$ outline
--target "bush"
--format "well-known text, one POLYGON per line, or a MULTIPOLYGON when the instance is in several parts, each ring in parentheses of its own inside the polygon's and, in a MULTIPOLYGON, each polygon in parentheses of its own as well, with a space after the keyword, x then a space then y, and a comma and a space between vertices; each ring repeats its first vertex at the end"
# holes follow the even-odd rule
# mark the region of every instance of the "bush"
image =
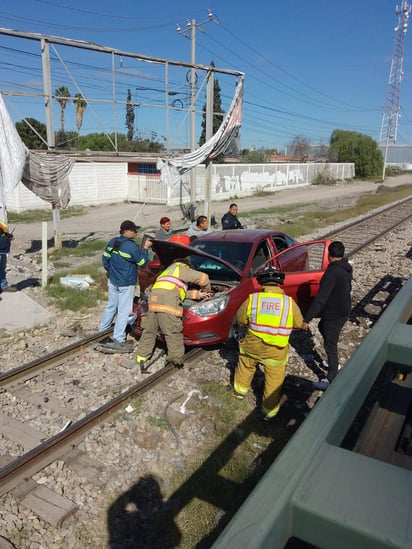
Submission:
POLYGON ((327 168, 322 171, 323 172, 318 172, 315 176, 312 181, 312 185, 317 185, 332 186, 336 184, 337 182, 335 178, 331 175, 329 170, 327 168))
POLYGON ((390 165, 385 167, 385 176, 389 177, 394 176, 400 175, 403 171, 400 167, 396 166, 390 166, 390 165))

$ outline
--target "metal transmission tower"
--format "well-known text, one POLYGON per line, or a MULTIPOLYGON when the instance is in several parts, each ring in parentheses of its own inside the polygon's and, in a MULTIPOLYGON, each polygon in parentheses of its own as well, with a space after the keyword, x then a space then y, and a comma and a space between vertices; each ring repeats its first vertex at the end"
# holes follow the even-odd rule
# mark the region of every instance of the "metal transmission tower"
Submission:
POLYGON ((411 7, 407 0, 403 0, 401 4, 396 6, 396 14, 398 17, 398 23, 394 30, 396 34, 387 92, 383 113, 379 141, 386 144, 385 151, 383 171, 383 178, 384 180, 388 148, 389 143, 396 143, 398 126, 400 113, 400 91, 403 74, 403 61, 405 38, 407 31, 411 7))

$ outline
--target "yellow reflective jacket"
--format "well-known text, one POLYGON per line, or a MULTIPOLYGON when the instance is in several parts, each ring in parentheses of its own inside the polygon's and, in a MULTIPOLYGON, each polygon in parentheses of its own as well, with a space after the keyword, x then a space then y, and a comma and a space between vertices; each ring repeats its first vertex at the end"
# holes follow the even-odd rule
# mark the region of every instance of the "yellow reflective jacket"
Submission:
POLYGON ((248 320, 248 328, 250 332, 264 341, 265 343, 279 347, 286 347, 294 325, 293 308, 293 299, 283 293, 276 292, 272 290, 250 294, 246 312, 248 320))
POLYGON ((176 262, 171 265, 160 274, 153 285, 149 295, 149 312, 163 312, 179 316, 183 315, 182 303, 187 296, 197 300, 200 296, 198 290, 188 290, 188 283, 195 284, 203 288, 210 286, 208 275, 193 269, 184 263, 176 262))

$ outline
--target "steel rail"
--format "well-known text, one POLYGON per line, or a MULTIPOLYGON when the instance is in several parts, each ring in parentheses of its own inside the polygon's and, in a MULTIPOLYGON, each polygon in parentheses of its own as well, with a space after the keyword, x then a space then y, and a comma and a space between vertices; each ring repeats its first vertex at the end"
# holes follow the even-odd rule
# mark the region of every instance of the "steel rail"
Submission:
MULTIPOLYGON (((89 414, 63 431, 55 435, 11 462, 0 469, 0 496, 10 491, 26 479, 73 449, 85 436, 89 432, 107 417, 122 407, 127 400, 141 395, 171 375, 177 368, 172 365, 167 365, 143 381, 125 391, 118 396, 89 414)), ((195 349, 188 352, 183 359, 187 364, 192 362, 205 352, 203 349, 195 349)))
POLYGON ((96 333, 72 344, 57 350, 14 369, 0 374, 0 387, 12 384, 18 381, 23 381, 45 369, 57 363, 63 358, 78 353, 91 344, 91 343, 100 341, 112 333, 114 329, 110 328, 104 331, 96 333))

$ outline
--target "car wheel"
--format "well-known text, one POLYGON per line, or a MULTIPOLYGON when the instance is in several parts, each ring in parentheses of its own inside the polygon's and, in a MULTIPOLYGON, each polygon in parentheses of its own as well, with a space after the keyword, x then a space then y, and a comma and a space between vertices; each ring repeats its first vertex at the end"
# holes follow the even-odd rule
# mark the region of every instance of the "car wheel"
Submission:
POLYGON ((246 327, 242 326, 238 323, 236 319, 232 322, 232 325, 229 334, 229 340, 233 345, 237 345, 240 340, 244 337, 246 331, 246 327))

